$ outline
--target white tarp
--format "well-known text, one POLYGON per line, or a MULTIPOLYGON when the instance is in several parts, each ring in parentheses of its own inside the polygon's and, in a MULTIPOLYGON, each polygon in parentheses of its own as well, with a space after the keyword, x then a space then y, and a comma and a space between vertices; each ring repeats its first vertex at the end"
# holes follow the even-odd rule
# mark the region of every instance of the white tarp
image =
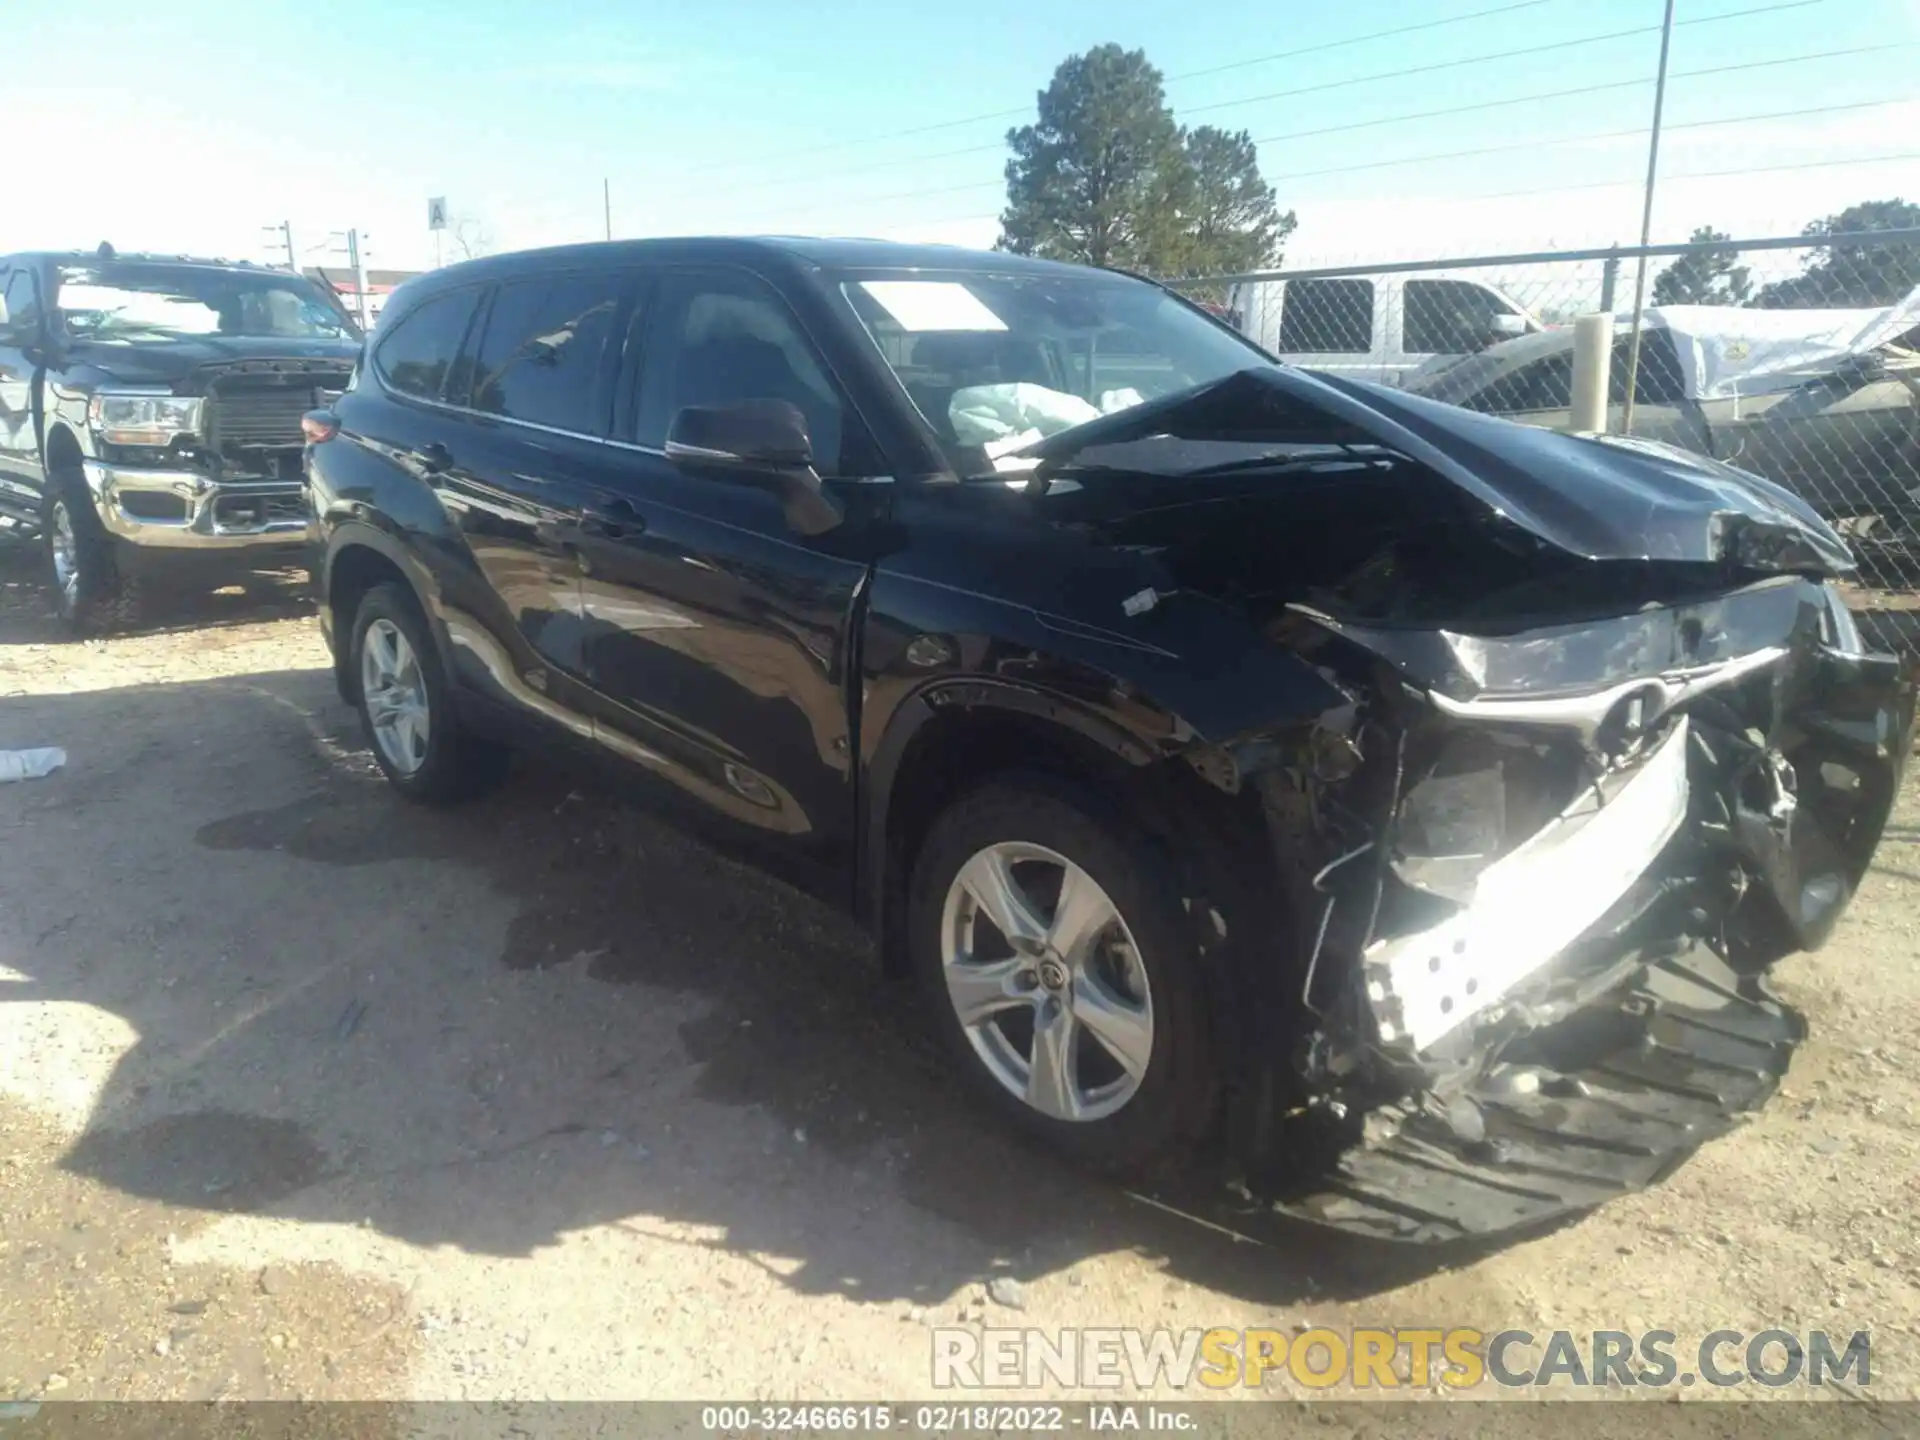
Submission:
MULTIPOLYGON (((1833 370, 1850 357, 1870 355, 1920 325, 1920 286, 1893 306, 1869 309, 1754 309, 1725 306, 1664 306, 1646 311, 1649 328, 1666 328, 1671 335, 1690 398, 1708 400, 1779 390, 1833 370)), ((1616 335, 1624 331, 1616 320, 1616 335)))

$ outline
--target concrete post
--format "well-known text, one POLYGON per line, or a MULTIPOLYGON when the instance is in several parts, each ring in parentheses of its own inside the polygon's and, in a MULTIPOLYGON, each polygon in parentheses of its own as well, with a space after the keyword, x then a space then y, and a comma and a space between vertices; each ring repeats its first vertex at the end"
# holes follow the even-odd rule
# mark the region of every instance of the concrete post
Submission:
POLYGON ((1613 317, 1609 312, 1576 316, 1574 324, 1571 391, 1571 428, 1576 432, 1600 432, 1608 429, 1608 408, 1609 375, 1613 335, 1613 317))

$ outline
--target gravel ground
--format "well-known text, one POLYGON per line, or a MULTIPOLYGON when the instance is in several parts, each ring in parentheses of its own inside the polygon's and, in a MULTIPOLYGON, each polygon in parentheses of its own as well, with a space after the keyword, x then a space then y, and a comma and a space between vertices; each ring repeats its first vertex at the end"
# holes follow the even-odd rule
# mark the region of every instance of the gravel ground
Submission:
POLYGON ((1920 974, 1920 800, 1910 790, 1863 892, 1831 947, 1781 967, 1781 987, 1813 1029, 1776 1103, 1660 1186, 1542 1238, 1479 1257, 1377 1249, 1290 1229, 1251 1246, 1156 1212, 1009 1143, 962 1099, 852 925, 609 799, 593 780, 526 764, 497 797, 450 815, 404 806, 385 793, 328 675, 316 627, 284 584, 182 604, 169 627, 83 646, 60 641, 19 557, 0 553, 0 748, 60 743, 71 758, 58 774, 0 792, 0 1398, 898 1398, 931 1394, 930 1326, 1414 1326, 1872 1330, 1874 1396, 1914 1398, 1920 1343, 1920 974))

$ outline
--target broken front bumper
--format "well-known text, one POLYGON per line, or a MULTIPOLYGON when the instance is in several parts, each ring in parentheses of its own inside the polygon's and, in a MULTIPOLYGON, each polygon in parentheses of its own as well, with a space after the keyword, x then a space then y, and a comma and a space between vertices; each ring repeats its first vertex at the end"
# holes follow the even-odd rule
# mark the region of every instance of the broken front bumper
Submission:
MULTIPOLYGON (((1420 1242, 1468 1239, 1533 1227, 1652 1183, 1772 1095, 1805 1028, 1797 1015, 1766 991, 1764 972, 1785 954, 1822 945, 1860 882, 1886 823, 1914 738, 1914 685, 1894 658, 1865 654, 1830 591, 1812 582, 1782 579, 1710 601, 1496 639, 1344 636, 1398 667, 1417 708, 1394 753, 1391 790, 1366 841, 1371 864, 1338 860, 1313 876, 1317 939, 1300 1003, 1312 1018, 1309 1042, 1290 1060, 1293 1102, 1241 1162, 1232 1200, 1215 1199, 1213 1219, 1244 1229, 1257 1216, 1290 1215, 1370 1236, 1420 1242), (1430 846, 1408 864, 1409 804, 1421 772, 1410 755, 1445 756, 1461 740, 1568 758, 1565 795, 1461 886, 1458 844, 1430 846), (1473 674, 1448 673, 1463 655, 1473 674)), ((1474 800, 1459 786, 1430 808, 1428 832, 1458 843, 1474 800)))
POLYGON ((1627 983, 1532 1041, 1526 1053, 1554 1063, 1497 1062, 1452 1099, 1446 1114, 1416 1109, 1377 1143, 1353 1148, 1312 1190, 1284 1197, 1275 1211, 1379 1238, 1421 1242, 1473 1239, 1534 1227, 1660 1181, 1707 1141, 1726 1132, 1773 1095, 1806 1028, 1798 1014, 1770 995, 1757 977, 1741 977, 1702 944, 1644 967, 1627 983), (1458 1129, 1461 1114, 1473 1115, 1468 1136, 1458 1129))

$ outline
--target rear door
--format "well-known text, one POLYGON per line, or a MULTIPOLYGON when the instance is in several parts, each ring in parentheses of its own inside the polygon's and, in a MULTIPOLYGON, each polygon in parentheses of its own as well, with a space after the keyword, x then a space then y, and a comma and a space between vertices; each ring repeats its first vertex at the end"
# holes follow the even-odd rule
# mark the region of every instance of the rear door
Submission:
MULTIPOLYGON (((437 434, 414 461, 458 525, 497 609, 492 628, 515 647, 514 666, 525 685, 572 710, 585 707, 585 667, 576 540, 586 500, 619 459, 605 444, 610 424, 611 366, 633 298, 633 277, 608 271, 561 271, 518 275, 488 289, 446 386, 437 434)), ((403 338, 411 316, 394 334, 403 338)))
POLYGON ((34 378, 44 359, 38 340, 43 317, 38 277, 30 266, 17 265, 0 270, 0 294, 5 297, 9 321, 5 333, 0 335, 0 507, 17 515, 37 516, 41 495, 41 474, 38 433, 33 416, 34 378))
POLYGON ((1374 280, 1357 278, 1307 278, 1286 281, 1275 352, 1292 364, 1369 380, 1385 378, 1384 314, 1377 304, 1374 280))

